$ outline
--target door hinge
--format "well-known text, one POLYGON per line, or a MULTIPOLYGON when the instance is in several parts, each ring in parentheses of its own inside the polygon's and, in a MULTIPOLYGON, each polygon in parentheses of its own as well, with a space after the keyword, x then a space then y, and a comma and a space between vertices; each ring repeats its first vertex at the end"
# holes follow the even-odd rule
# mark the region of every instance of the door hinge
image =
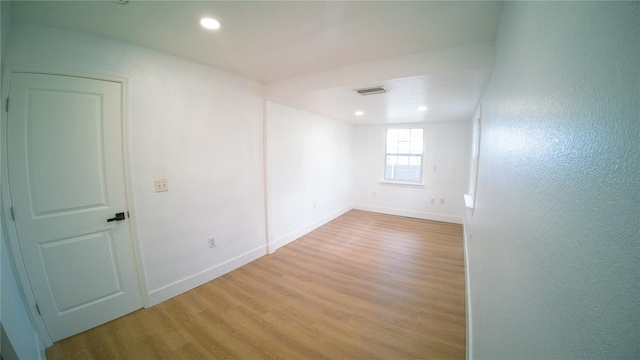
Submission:
POLYGON ((38 305, 36 302, 35 307, 39 315, 42 315, 38 305))
POLYGON ((6 101, 6 105, 5 107, 7 113, 9 109, 9 99, 11 98, 7 97, 6 101))
POLYGON ((15 221, 15 216, 14 211, 12 206, 11 205, 10 209, 12 220, 15 221))

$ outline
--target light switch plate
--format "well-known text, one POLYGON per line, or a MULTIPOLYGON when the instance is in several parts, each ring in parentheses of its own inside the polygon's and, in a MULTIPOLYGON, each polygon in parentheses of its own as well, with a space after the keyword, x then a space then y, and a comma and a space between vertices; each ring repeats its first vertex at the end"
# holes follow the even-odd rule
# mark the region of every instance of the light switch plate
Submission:
POLYGON ((157 179, 159 180, 155 180, 155 191, 158 192, 166 192, 169 190, 168 187, 168 180, 166 179, 157 179))

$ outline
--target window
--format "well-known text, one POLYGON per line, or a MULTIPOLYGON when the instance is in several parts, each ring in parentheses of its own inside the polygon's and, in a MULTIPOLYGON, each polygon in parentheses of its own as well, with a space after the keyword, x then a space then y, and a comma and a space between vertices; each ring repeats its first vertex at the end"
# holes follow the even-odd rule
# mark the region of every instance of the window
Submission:
POLYGON ((422 179, 422 168, 423 146, 424 139, 423 136, 423 129, 403 129, 387 129, 386 136, 385 169, 384 180, 421 183, 422 179))

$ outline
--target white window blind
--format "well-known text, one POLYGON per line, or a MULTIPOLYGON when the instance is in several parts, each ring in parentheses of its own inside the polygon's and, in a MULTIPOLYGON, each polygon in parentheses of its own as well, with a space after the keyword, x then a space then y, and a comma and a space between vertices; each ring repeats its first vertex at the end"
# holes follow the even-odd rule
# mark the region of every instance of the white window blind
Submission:
POLYGON ((422 181, 422 169, 424 144, 423 129, 417 129, 399 128, 397 129, 387 129, 386 134, 385 169, 384 179, 392 181, 412 182, 419 183, 422 181))

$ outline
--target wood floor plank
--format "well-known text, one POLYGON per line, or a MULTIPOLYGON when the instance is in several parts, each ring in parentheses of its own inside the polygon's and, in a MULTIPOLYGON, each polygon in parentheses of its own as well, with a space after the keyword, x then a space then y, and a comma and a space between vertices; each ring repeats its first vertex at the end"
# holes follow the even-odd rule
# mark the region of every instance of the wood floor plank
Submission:
POLYGON ((462 230, 460 225, 352 210, 344 215, 268 255, 195 289, 148 309, 142 309, 96 328, 58 342, 46 350, 47 359, 382 359, 460 359, 465 357, 465 293, 462 230))

